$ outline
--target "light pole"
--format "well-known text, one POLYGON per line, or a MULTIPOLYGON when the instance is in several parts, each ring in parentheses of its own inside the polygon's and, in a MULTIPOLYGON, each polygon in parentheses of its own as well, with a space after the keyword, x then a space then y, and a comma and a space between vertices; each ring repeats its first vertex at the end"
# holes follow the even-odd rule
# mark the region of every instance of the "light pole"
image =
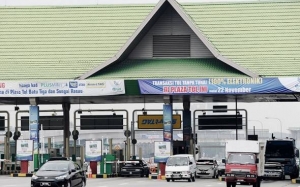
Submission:
POLYGON ((269 117, 264 117, 267 119, 274 119, 278 120, 280 125, 281 131, 281 139, 282 137, 282 122, 279 118, 269 117))
POLYGON ((261 124, 262 132, 262 137, 264 135, 263 124, 260 120, 249 120, 247 121, 259 122, 261 124))

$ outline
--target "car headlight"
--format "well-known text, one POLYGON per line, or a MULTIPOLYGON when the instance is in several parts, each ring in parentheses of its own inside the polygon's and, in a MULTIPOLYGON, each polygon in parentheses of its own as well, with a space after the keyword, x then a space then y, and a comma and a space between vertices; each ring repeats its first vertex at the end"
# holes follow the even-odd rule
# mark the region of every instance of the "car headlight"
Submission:
POLYGON ((35 180, 39 178, 35 175, 32 175, 32 179, 35 180))
POLYGON ((61 180, 66 178, 67 176, 68 175, 63 175, 61 176, 55 177, 56 180, 61 180))
POLYGON ((173 173, 169 171, 167 171, 167 172, 165 173, 169 175, 173 173))

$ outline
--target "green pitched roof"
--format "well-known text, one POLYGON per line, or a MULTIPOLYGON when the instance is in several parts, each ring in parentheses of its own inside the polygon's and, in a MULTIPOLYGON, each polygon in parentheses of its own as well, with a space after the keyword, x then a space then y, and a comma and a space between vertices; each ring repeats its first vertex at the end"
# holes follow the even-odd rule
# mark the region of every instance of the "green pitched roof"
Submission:
POLYGON ((300 76, 300 18, 300 1, 291 1, 289 2, 272 2, 232 3, 210 4, 187 4, 181 5, 185 12, 221 54, 236 63, 263 76, 300 76))
POLYGON ((140 6, 136 5, 100 5, 102 6, 79 7, 0 7, 0 68, 1 66, 0 80, 29 79, 73 79, 94 68, 101 63, 114 56, 117 52, 125 43, 155 6, 151 5, 144 5, 140 6))
POLYGON ((145 78, 186 78, 209 77, 244 77, 245 75, 239 72, 233 68, 216 59, 153 59, 147 60, 127 60, 104 69, 93 76, 89 79, 105 79, 109 78, 118 79, 124 78, 128 80, 132 79, 145 78))
MULTIPOLYGON (((154 5, 98 5, 100 6, 77 7, 0 7, 0 80, 29 79, 73 79, 80 76, 112 58, 124 45, 154 8, 154 5)), ((190 19, 222 55, 239 65, 264 76, 299 76, 300 62, 300 23, 300 1, 292 1, 290 2, 268 2, 205 4, 186 4, 180 5, 190 19)), ((162 72, 158 73, 138 73, 142 77, 181 76, 186 77, 190 75, 183 75, 180 69, 194 67, 192 72, 193 76, 235 76, 237 72, 227 71, 220 75, 220 71, 223 67, 209 69, 207 60, 187 60, 183 61, 179 59, 172 66, 173 75, 166 75, 162 72), (200 73, 196 74, 196 67, 202 69, 197 69, 200 73), (204 72, 205 68, 213 71, 204 72), (186 68, 182 66, 189 64, 186 68)), ((125 70, 118 70, 121 64, 103 69, 93 77, 111 78, 107 75, 132 78, 137 77, 136 68, 145 71, 136 61, 131 66, 126 60, 122 66, 125 70), (111 72, 115 66, 116 73, 111 72)), ((154 60, 150 63, 160 62, 162 67, 171 62, 167 60, 154 60)), ((154 69, 159 65, 148 65, 154 69)))

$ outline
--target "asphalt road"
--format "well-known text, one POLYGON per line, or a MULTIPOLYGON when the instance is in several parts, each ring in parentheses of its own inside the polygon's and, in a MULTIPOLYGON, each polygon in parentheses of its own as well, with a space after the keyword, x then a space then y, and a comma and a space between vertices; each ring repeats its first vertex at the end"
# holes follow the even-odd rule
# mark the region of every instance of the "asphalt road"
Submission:
MULTIPOLYGON (((196 179, 196 182, 179 181, 171 182, 167 182, 164 180, 157 180, 145 178, 134 178, 130 177, 128 178, 119 178, 97 179, 88 179, 86 187, 153 187, 157 186, 157 187, 161 186, 166 187, 226 187, 225 182, 219 181, 216 179, 196 179)), ((30 178, 4 176, 0 176, 0 187, 30 187, 30 178)), ((291 184, 291 180, 286 180, 284 181, 263 181, 261 187, 300 187, 300 184, 291 184)), ((248 185, 244 185, 240 187, 245 187, 248 185)))

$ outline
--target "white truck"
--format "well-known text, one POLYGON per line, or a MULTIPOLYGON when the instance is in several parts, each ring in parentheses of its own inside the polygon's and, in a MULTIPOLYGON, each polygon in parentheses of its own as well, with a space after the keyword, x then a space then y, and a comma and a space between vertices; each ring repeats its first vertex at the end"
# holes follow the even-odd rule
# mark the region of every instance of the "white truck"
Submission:
POLYGON ((226 164, 225 167, 225 179, 227 187, 235 187, 237 183, 254 185, 252 187, 260 187, 260 183, 264 175, 264 163, 265 143, 261 143, 257 141, 243 140, 234 140, 230 141, 227 141, 225 146, 226 152, 226 158, 221 161, 226 164))

